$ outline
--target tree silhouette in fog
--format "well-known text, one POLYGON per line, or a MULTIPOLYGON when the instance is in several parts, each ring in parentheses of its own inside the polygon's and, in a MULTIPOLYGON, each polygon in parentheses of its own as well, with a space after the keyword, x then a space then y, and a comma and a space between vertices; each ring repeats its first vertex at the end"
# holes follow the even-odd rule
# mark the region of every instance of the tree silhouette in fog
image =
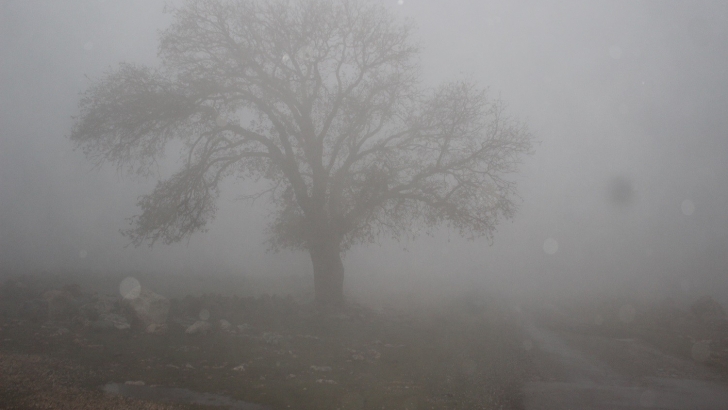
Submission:
POLYGON ((523 156, 531 151, 531 137, 525 125, 506 116, 502 101, 489 99, 484 91, 467 79, 428 89, 419 82, 418 49, 411 41, 411 26, 396 19, 385 7, 358 0, 248 1, 197 0, 172 10, 173 24, 161 33, 158 68, 123 63, 90 86, 82 95, 71 138, 96 164, 112 163, 129 172, 151 176, 168 143, 177 140, 183 145, 178 171, 139 199, 140 214, 132 218, 129 230, 122 231, 136 244, 175 243, 206 227, 215 214, 221 182, 228 177, 268 181, 267 189, 247 197, 267 196, 271 204, 270 243, 273 249, 296 248, 309 252, 313 264, 316 301, 324 305, 340 305, 343 301, 343 252, 356 244, 374 241, 383 234, 398 238, 446 223, 468 237, 492 237, 498 221, 515 213, 515 184, 507 176, 515 172, 523 156))

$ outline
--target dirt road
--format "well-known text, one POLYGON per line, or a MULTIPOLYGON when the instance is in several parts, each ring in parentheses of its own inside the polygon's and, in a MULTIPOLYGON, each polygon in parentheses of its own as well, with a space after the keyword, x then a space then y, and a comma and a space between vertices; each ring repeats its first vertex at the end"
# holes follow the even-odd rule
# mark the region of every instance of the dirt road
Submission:
POLYGON ((524 321, 524 332, 530 339, 524 342, 524 347, 532 352, 534 374, 525 384, 523 390, 524 406, 526 410, 575 409, 583 410, 594 409, 728 409, 728 383, 708 368, 696 362, 667 355, 636 339, 621 339, 551 330, 536 325, 530 321, 524 321))

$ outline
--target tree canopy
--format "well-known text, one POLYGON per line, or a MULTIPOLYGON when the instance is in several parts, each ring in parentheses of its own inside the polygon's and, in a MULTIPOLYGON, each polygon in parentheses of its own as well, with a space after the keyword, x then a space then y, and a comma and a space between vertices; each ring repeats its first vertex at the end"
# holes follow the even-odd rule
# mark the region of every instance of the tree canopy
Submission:
POLYGON ((420 82, 418 48, 412 40, 413 27, 401 21, 379 4, 356 0, 254 1, 191 0, 172 10, 173 23, 160 34, 159 68, 123 63, 89 86, 81 97, 79 114, 70 137, 97 164, 110 163, 136 174, 153 175, 154 165, 173 139, 182 142, 179 172, 159 182, 152 192, 139 199, 140 212, 124 232, 135 244, 180 241, 197 231, 204 230, 215 214, 221 181, 229 177, 269 181, 266 190, 244 196, 266 195, 272 204, 271 239, 272 248, 296 248, 311 252, 318 300, 341 299, 339 285, 326 285, 332 276, 343 276, 340 254, 355 244, 373 241, 383 235, 398 237, 446 223, 468 237, 492 237, 499 220, 515 215, 515 183, 509 178, 532 148, 532 138, 525 124, 509 118, 500 99, 492 99, 470 79, 428 88, 420 82))

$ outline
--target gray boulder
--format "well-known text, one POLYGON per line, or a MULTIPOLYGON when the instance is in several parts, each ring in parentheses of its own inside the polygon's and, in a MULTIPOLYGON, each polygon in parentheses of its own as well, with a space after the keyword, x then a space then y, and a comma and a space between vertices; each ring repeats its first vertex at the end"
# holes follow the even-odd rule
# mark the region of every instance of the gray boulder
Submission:
POLYGON ((208 333, 212 330, 212 326, 209 322, 200 320, 201 321, 197 321, 188 327, 185 331, 186 334, 191 335, 199 334, 203 334, 203 335, 208 333))
POLYGON ((154 324, 159 325, 166 323, 170 308, 170 301, 165 297, 145 288, 143 288, 137 297, 123 300, 124 304, 128 306, 134 314, 136 319, 141 323, 144 329, 154 324))

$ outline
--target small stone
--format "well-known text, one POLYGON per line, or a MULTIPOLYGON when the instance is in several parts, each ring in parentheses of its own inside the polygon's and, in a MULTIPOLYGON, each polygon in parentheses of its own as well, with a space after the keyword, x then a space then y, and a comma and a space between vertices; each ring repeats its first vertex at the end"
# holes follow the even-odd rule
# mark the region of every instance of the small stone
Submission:
POLYGON ((130 325, 128 321, 124 316, 116 314, 102 314, 100 317, 100 321, 107 321, 111 323, 116 329, 121 330, 125 330, 130 328, 130 325))
POLYGON ((312 365, 310 368, 315 371, 319 371, 324 372, 330 371, 333 369, 329 366, 317 366, 312 365))
POLYGON ((208 322, 204 321, 197 321, 191 325, 186 329, 185 333, 189 335, 200 334, 206 334, 212 329, 212 325, 208 322))
POLYGON ((272 332, 264 332, 262 336, 263 341, 270 345, 279 345, 280 343, 283 338, 284 337, 280 335, 272 332))
POLYGON ((165 324, 150 324, 146 329, 146 333, 151 334, 158 335, 162 335, 166 333, 169 327, 165 324))
POLYGON ((219 322, 220 328, 224 331, 228 332, 231 330, 232 326, 229 321, 225 320, 226 319, 221 319, 219 322))

